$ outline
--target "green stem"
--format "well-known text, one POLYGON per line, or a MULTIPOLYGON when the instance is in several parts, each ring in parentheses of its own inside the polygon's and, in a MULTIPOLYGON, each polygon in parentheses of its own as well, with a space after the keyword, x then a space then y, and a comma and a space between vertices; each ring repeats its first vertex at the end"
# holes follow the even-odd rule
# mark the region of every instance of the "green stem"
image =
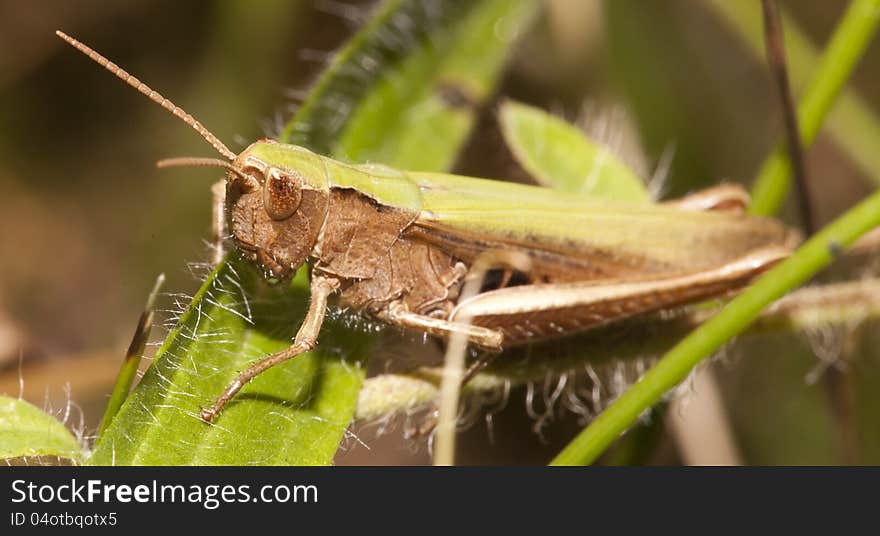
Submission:
POLYGON ((552 461, 552 465, 577 465, 591 463, 646 410, 658 402, 664 394, 685 379, 695 366, 749 326, 765 307, 795 287, 806 281, 833 260, 835 251, 847 246, 873 227, 880 225, 880 192, 877 192, 826 227, 796 251, 794 255, 760 278, 753 286, 733 300, 717 315, 689 335, 671 350, 635 384, 584 430, 552 461))
MULTIPOLYGON (((798 108, 798 120, 804 145, 809 146, 813 143, 832 105, 870 42, 880 20, 880 0, 853 0, 843 18, 837 27, 814 75, 804 92, 798 108)), ((791 167, 784 144, 779 143, 764 163, 754 184, 750 211, 754 214, 768 215, 777 213, 789 190, 791 178, 791 167)))
MULTIPOLYGON (((868 101, 851 85, 843 90, 830 112, 823 127, 841 150, 864 175, 874 184, 880 184, 880 153, 876 149, 880 144, 880 120, 868 101)), ((706 0, 706 4, 717 12, 743 40, 756 60, 763 61, 765 54, 761 8, 758 2, 732 2, 728 0, 706 0)), ((818 64, 820 52, 809 36, 786 11, 782 8, 787 64, 796 92, 805 85, 818 64)))

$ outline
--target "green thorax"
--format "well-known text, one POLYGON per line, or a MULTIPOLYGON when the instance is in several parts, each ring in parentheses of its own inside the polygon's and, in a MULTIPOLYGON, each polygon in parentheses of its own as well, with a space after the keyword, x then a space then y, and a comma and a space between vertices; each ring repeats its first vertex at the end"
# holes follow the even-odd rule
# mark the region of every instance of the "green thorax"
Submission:
POLYGON ((416 211, 420 211, 422 207, 420 190, 417 185, 408 178, 406 174, 384 166, 368 164, 358 165, 351 165, 318 155, 302 147, 267 140, 254 143, 247 149, 248 154, 256 157, 273 166, 297 172, 307 186, 316 189, 341 188, 356 190, 382 204, 416 211))

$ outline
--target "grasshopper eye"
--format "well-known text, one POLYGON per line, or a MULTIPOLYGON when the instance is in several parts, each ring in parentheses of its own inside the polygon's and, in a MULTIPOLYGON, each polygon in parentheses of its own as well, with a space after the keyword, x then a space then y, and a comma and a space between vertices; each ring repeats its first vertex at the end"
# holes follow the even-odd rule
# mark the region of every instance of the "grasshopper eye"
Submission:
POLYGON ((299 176, 295 174, 281 171, 276 168, 271 168, 266 174, 266 179, 263 186, 263 197, 264 207, 268 215, 275 220, 283 220, 294 214, 299 206, 302 198, 301 189, 302 182, 299 176))

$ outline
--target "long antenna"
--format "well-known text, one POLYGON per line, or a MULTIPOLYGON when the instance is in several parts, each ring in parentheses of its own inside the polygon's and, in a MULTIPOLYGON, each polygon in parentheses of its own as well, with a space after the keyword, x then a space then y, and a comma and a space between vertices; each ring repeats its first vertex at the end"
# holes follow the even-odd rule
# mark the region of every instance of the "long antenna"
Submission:
POLYGON ((244 172, 229 162, 219 159, 213 158, 191 157, 177 157, 163 159, 156 162, 156 166, 159 168, 197 166, 198 167, 222 167, 236 174, 248 183, 252 183, 255 179, 244 172))
POLYGON ((223 156, 230 160, 235 160, 236 154, 231 151, 215 136, 210 132, 197 120, 157 92, 91 48, 61 31, 56 31, 56 35, 83 53, 113 74, 182 120, 196 131, 223 156))

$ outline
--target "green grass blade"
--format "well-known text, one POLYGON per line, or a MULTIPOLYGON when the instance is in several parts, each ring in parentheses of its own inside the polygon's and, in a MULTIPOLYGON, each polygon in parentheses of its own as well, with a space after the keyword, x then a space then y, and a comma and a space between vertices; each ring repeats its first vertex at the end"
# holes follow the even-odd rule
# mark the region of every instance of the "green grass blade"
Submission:
POLYGON ((451 167, 475 120, 476 109, 490 97, 517 33, 532 18, 535 8, 534 0, 447 0, 431 8, 422 0, 396 0, 383 3, 367 30, 352 40, 333 61, 298 114, 282 132, 280 140, 306 146, 320 153, 355 162, 377 162, 394 167, 424 171, 444 171, 451 167), (393 67, 393 72, 383 71, 380 66, 364 67, 381 59, 393 67), (358 102, 357 107, 343 106, 339 102, 358 102), (330 84, 330 79, 338 79, 338 83, 330 84))
POLYGON ((591 463, 647 409, 659 401, 664 394, 684 380, 696 365, 750 325, 762 309, 792 289, 805 282, 834 259, 833 252, 849 245, 864 233, 880 224, 880 191, 868 198, 823 229, 800 248, 789 259, 772 269, 747 290, 732 301, 714 317, 685 338, 671 350, 635 384, 600 415, 553 460, 552 465, 577 465, 591 463))
MULTIPOLYGON (((848 87, 843 89, 838 99, 829 112, 824 127, 842 150, 858 167, 861 171, 875 183, 880 184, 880 141, 880 119, 863 97, 854 89, 848 87)), ((707 0, 707 4, 720 14, 741 37, 759 62, 765 63, 765 50, 760 2, 732 2, 728 0, 707 0)), ((819 52, 806 34, 791 17, 787 16, 783 9, 783 21, 785 30, 788 70, 796 90, 804 86, 819 60, 819 52)))
POLYGON ((25 401, 0 395, 0 460, 11 460, 23 458, 46 457, 55 457, 76 462, 81 460, 82 448, 78 440, 54 417, 25 401))
MULTIPOLYGON (((865 52, 880 22, 880 0, 853 0, 834 32, 829 44, 810 82, 805 89, 798 105, 798 119, 804 145, 809 147, 813 143, 831 107, 859 60, 865 52)), ((770 215, 778 212, 790 188, 791 168, 784 144, 778 144, 761 168, 753 186, 751 212, 760 215, 770 215)))
POLYGON ((154 304, 160 289, 165 279, 164 274, 160 274, 147 300, 145 307, 140 316, 131 342, 124 358, 118 374, 106 408, 97 432, 97 437, 100 437, 112 421, 127 398, 137 373, 153 323, 154 315, 154 304))
MULTIPOLYGON (((353 415, 371 337, 341 321, 327 320, 317 350, 270 370, 247 386, 211 426, 198 420, 199 407, 208 405, 244 366, 260 356, 286 347, 304 314, 308 298, 305 270, 286 289, 268 288, 251 266, 231 256, 214 269, 155 357, 155 361, 96 446, 91 464, 329 464, 353 415)), ((439 93, 452 79, 482 91, 472 94, 476 106, 491 93, 517 28, 529 20, 535 2, 491 0, 427 3, 421 0, 395 0, 382 3, 374 16, 329 65, 299 111, 280 136, 282 141, 293 142, 336 157, 378 160, 391 165, 442 170, 452 162, 474 121, 475 107, 462 108, 439 93), (421 110, 423 121, 399 121, 414 107, 421 110), (377 105, 393 127, 382 128, 373 112, 377 105)))
POLYGON ((582 130, 540 109, 512 101, 507 101, 501 105, 500 120, 503 135, 508 146, 517 160, 540 184, 568 192, 585 193, 633 202, 650 202, 650 196, 642 180, 607 148, 590 140, 582 130))

